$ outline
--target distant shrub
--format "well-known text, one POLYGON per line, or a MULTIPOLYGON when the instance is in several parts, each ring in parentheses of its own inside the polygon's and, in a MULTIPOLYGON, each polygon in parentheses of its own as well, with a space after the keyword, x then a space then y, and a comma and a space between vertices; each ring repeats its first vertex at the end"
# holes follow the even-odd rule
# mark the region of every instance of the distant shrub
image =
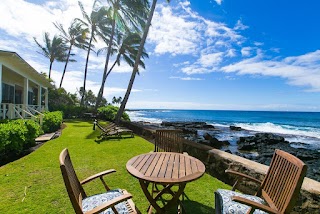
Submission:
POLYGON ((25 149, 29 148, 35 144, 35 138, 39 136, 42 132, 40 125, 34 121, 30 120, 24 120, 18 119, 20 120, 15 120, 0 124, 0 153, 1 159, 5 159, 9 155, 13 155, 11 154, 17 155, 21 153, 25 149))
POLYGON ((60 111, 55 111, 53 112, 48 112, 44 113, 42 128, 45 133, 48 133, 57 131, 60 127, 63 120, 63 113, 60 111))
MULTIPOLYGON (((116 116, 119 109, 120 108, 112 105, 106 105, 108 106, 98 108, 98 118, 105 120, 112 121, 114 121, 116 116)), ((121 118, 122 120, 126 121, 130 121, 129 115, 128 114, 124 112, 121 118)))
POLYGON ((87 108, 78 106, 61 106, 60 110, 63 112, 63 117, 68 119, 77 118, 81 118, 83 117, 84 113, 89 112, 87 108))

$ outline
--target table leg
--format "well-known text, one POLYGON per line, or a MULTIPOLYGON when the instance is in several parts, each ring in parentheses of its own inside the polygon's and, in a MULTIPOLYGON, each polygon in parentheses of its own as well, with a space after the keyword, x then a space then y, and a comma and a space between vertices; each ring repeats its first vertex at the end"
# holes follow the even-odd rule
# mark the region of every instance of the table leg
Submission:
MULTIPOLYGON (((140 184, 141 187, 150 204, 157 212, 158 213, 163 213, 170 207, 179 202, 179 198, 184 191, 186 184, 187 183, 183 183, 179 184, 179 188, 178 191, 175 192, 170 189, 174 186, 173 184, 167 185, 154 197, 151 189, 151 194, 148 190, 148 187, 150 183, 150 182, 142 180, 139 180, 140 184), (166 204, 162 207, 160 207, 157 203, 157 199, 159 199, 164 193, 168 193, 172 195, 172 199, 166 204)), ((149 213, 151 208, 150 206, 149 213)))

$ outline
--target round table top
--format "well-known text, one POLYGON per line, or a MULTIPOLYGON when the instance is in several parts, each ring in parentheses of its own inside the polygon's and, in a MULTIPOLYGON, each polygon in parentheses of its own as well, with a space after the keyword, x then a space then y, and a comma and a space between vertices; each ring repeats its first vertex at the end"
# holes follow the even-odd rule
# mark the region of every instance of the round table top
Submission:
POLYGON ((144 180, 157 183, 170 184, 174 184, 178 183, 189 182, 199 178, 204 174, 205 170, 205 165, 199 160, 193 157, 186 154, 167 152, 154 152, 152 153, 142 154, 134 157, 127 162, 126 167, 129 173, 135 177, 144 180))

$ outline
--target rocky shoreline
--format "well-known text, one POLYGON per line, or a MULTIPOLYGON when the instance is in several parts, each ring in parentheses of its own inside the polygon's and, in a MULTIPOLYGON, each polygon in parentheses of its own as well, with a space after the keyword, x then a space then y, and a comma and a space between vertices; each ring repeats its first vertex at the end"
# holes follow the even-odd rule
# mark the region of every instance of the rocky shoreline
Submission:
POLYGON ((288 152, 298 157, 308 165, 307 177, 320 181, 320 151, 317 150, 307 149, 303 143, 296 142, 294 143, 295 147, 292 147, 292 142, 289 142, 282 136, 271 133, 256 133, 252 135, 237 138, 236 142, 237 150, 232 152, 229 148, 231 144, 228 140, 219 140, 217 136, 222 134, 224 132, 228 131, 228 134, 238 134, 236 133, 244 130, 241 127, 231 126, 223 130, 203 122, 162 122, 160 125, 148 123, 142 124, 153 129, 161 128, 174 129, 179 129, 183 131, 183 137, 190 140, 235 154, 266 165, 269 165, 275 149, 280 149, 288 152))

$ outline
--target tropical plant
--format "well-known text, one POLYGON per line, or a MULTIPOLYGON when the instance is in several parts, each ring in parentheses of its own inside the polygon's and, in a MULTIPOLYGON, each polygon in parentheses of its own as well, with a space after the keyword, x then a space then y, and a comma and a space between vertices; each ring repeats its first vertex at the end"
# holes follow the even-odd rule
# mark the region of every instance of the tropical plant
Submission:
POLYGON ((69 44, 68 52, 63 72, 59 86, 59 88, 61 88, 64 77, 69 60, 71 62, 75 62, 75 60, 69 58, 75 54, 71 54, 72 47, 75 46, 81 49, 86 49, 88 48, 88 44, 87 39, 88 28, 83 28, 83 24, 74 20, 73 19, 70 26, 66 32, 62 24, 58 23, 54 23, 55 27, 59 30, 61 34, 60 36, 64 42, 64 43, 69 44))
MULTIPOLYGON (((121 59, 125 60, 126 63, 132 67, 134 66, 134 61, 138 51, 141 39, 140 35, 137 33, 127 33, 124 37, 118 36, 118 40, 123 40, 117 42, 121 45, 116 46, 114 50, 118 53, 117 54, 116 58, 113 64, 109 70, 104 77, 104 82, 102 86, 104 87, 105 82, 107 78, 117 63, 120 66, 121 59)), ((96 109, 98 108, 102 99, 103 92, 103 88, 100 88, 100 90, 98 94, 97 101, 95 108, 96 109), (100 95, 101 97, 98 96, 100 95)), ((142 55, 142 58, 149 57, 144 48, 142 55)), ((140 59, 139 65, 144 68, 145 68, 145 63, 141 60, 140 59)), ((103 48, 98 51, 98 55, 102 52, 107 50, 107 48, 103 48)))
MULTIPOLYGON (((106 39, 106 35, 108 35, 110 23, 110 21, 107 17, 107 11, 108 11, 106 7, 99 7, 98 9, 98 2, 99 1, 95 0, 93 6, 90 16, 88 15, 84 9, 83 4, 79 1, 78 3, 82 13, 84 20, 78 19, 75 20, 81 23, 89 29, 90 33, 90 37, 89 41, 87 54, 85 67, 84 78, 83 88, 85 92, 86 85, 87 71, 90 52, 91 51, 93 47, 92 42, 95 41, 97 36, 101 37, 104 41, 109 41, 106 39)), ((81 107, 83 105, 84 97, 84 92, 80 103, 81 107)))
MULTIPOLYGON (((136 75, 138 71, 138 68, 143 51, 145 42, 148 34, 149 28, 150 27, 153 16, 157 2, 157 0, 153 0, 152 3, 152 5, 149 13, 147 22, 145 26, 142 38, 140 44, 138 52, 136 56, 136 57, 132 73, 128 86, 126 93, 120 107, 115 119, 115 123, 118 124, 119 124, 121 117, 124 112, 127 101, 128 101, 135 78, 136 75)), ((167 2, 170 2, 170 0, 167 0, 167 2)))
POLYGON ((97 103, 95 109, 95 111, 98 107, 102 98, 104 89, 105 82, 107 77, 110 72, 108 72, 108 66, 109 60, 113 50, 112 49, 114 38, 116 32, 130 32, 133 28, 137 33, 143 27, 148 14, 149 4, 148 0, 106 0, 110 6, 108 12, 108 17, 112 20, 111 29, 111 33, 109 39, 105 64, 103 76, 100 89, 98 94, 97 103))
POLYGON ((52 40, 49 38, 50 36, 48 32, 45 32, 44 37, 45 46, 43 46, 37 41, 35 37, 34 36, 34 40, 41 50, 41 52, 37 52, 48 58, 50 61, 49 71, 48 75, 50 80, 51 75, 52 65, 55 59, 56 60, 61 62, 66 60, 67 56, 66 52, 68 48, 67 47, 61 38, 55 35, 52 40))
POLYGON ((117 104, 117 105, 121 104, 122 100, 122 97, 121 96, 117 98, 114 96, 112 99, 112 104, 117 104))
MULTIPOLYGON (((108 106, 98 108, 98 115, 99 119, 110 121, 112 121, 114 120, 119 108, 120 107, 118 107, 111 105, 106 105, 108 106)), ((122 117, 122 120, 126 121, 130 121, 129 115, 125 113, 124 113, 122 117)))

